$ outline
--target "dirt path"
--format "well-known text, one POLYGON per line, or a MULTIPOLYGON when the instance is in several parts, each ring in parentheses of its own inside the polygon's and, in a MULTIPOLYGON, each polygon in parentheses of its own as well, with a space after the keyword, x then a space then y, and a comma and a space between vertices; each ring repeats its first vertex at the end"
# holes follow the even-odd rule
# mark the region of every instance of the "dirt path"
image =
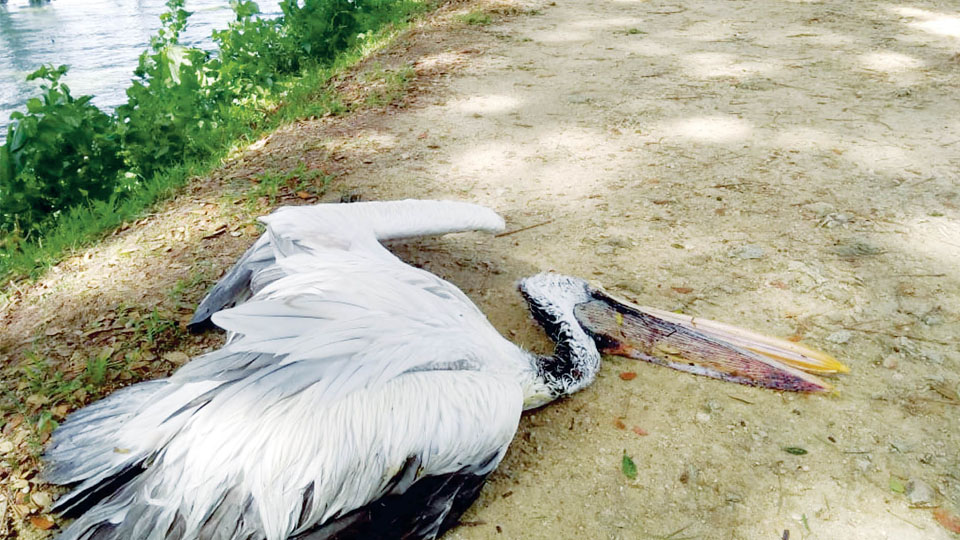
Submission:
MULTIPOLYGON (((593 388, 525 417, 507 458, 452 538, 710 538, 805 539, 956 539, 934 519, 933 506, 960 512, 960 353, 956 347, 960 308, 960 9, 936 2, 890 3, 865 2, 559 0, 495 5, 493 25, 478 27, 455 23, 413 36, 404 50, 379 59, 387 68, 412 61, 420 87, 403 106, 375 110, 347 119, 304 123, 272 137, 247 155, 328 164, 342 175, 333 190, 361 194, 365 200, 419 197, 469 199, 498 209, 518 233, 498 238, 464 235, 395 245, 402 256, 461 285, 503 333, 532 348, 548 348, 512 287, 516 278, 547 269, 588 277, 640 303, 697 314, 804 341, 841 357, 852 369, 831 396, 803 397, 735 386, 623 360, 610 360, 593 388), (639 477, 629 480, 619 470, 624 451, 638 464, 639 477), (623 370, 639 373, 631 382, 617 376, 623 370), (787 454, 785 447, 803 447, 807 455, 787 454)), ((90 283, 114 266, 112 280, 85 294, 106 309, 129 296, 140 306, 162 299, 176 278, 158 278, 171 258, 181 268, 221 268, 252 240, 243 235, 205 240, 190 227, 216 227, 201 216, 220 188, 199 188, 152 218, 145 231, 132 232, 64 266, 90 283), (142 259, 154 269, 150 280, 115 263, 155 232, 172 230, 165 217, 191 216, 183 246, 142 259)), ((52 323, 38 315, 57 307, 67 331, 96 316, 70 311, 72 288, 54 274, 5 310, 11 345, 52 323)), ((207 337, 183 349, 191 353, 211 345, 207 337)), ((243 162, 227 169, 242 177, 243 162)))

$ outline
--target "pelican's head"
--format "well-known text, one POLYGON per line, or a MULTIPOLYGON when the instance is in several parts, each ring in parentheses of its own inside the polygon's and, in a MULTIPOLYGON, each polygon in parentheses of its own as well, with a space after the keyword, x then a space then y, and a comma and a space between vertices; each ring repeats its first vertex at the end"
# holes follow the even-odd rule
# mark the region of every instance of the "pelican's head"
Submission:
POLYGON ((527 303, 533 317, 544 329, 550 339, 555 342, 556 348, 553 356, 536 358, 537 376, 546 384, 546 392, 542 393, 534 406, 538 406, 557 398, 576 392, 592 383, 600 366, 601 356, 593 339, 575 318, 575 306, 591 301, 591 289, 583 279, 552 273, 542 273, 519 281, 518 288, 527 303))
POLYGON ((528 304, 534 318, 557 344, 555 356, 540 361, 540 370, 549 387, 555 387, 558 397, 579 390, 592 382, 599 367, 599 353, 613 354, 652 362, 685 371, 738 383, 790 391, 815 392, 829 390, 830 385, 808 372, 823 373, 847 372, 847 368, 829 355, 787 341, 769 337, 717 322, 634 305, 616 298, 578 278, 551 273, 544 273, 521 280, 518 287, 528 304))

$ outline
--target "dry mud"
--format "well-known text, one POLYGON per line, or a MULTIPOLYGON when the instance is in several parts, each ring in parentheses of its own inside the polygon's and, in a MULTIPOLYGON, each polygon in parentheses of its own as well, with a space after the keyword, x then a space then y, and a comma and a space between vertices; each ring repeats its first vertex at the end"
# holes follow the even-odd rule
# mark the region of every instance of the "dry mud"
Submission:
MULTIPOLYGON (((417 197, 471 200, 499 210, 516 233, 499 237, 468 234, 394 244, 399 255, 461 286, 507 337, 541 352, 550 349, 513 288, 517 278, 548 269, 588 278, 641 304, 700 315, 803 341, 840 357, 852 370, 831 395, 801 396, 737 386, 622 359, 609 358, 596 384, 580 394, 525 416, 508 455, 460 526, 446 536, 453 539, 520 538, 957 539, 934 518, 934 507, 960 512, 960 355, 956 341, 960 313, 960 8, 948 2, 881 2, 560 0, 486 4, 494 23, 482 27, 457 23, 452 11, 440 31, 414 33, 405 49, 377 60, 389 68, 408 63, 419 76, 406 102, 349 117, 302 123, 272 136, 248 154, 329 164, 341 175, 325 201, 344 191, 371 200, 417 197), (637 463, 635 480, 620 472, 624 452, 637 463), (628 382, 617 375, 627 370, 639 375, 628 382), (806 455, 787 454, 786 447, 804 448, 806 455)), ((184 246, 173 250, 178 268, 227 265, 253 238, 188 234, 184 246)), ((91 297, 107 306, 128 295, 147 305, 171 282, 125 275, 122 263, 91 297)), ((27 292, 6 310, 8 330, 26 325, 17 316, 71 305, 54 272, 43 294, 27 292)), ((64 267, 93 283, 133 240, 121 238, 64 267)), ((213 195, 196 190, 168 206, 147 225, 169 231, 163 215, 189 215, 213 195)), ((168 262, 162 251, 143 262, 160 275, 168 262)))

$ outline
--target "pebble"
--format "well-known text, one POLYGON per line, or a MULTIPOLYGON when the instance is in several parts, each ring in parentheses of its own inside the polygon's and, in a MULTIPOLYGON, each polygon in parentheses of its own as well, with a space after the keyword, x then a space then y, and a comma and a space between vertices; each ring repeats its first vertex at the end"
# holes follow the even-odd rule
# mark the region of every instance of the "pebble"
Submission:
POLYGON ((822 218, 827 215, 835 212, 835 208, 832 204, 825 202, 815 202, 804 205, 805 209, 815 214, 817 218, 822 218))
POLYGON ((719 401, 711 399, 704 403, 704 408, 706 411, 711 413, 721 411, 723 408, 719 401))
POLYGON ((898 357, 894 355, 891 355, 884 358, 882 362, 882 366, 887 369, 895 369, 899 366, 899 361, 898 357))
POLYGON ((851 331, 847 330, 840 330, 833 333, 826 337, 826 340, 832 343, 839 344, 845 344, 851 339, 853 335, 851 331))
POLYGON ((831 213, 822 217, 819 225, 826 228, 845 227, 854 221, 853 216, 843 213, 831 213))
POLYGON ((710 421, 711 419, 711 415, 705 412, 698 412, 696 415, 696 421, 700 423, 706 423, 710 421))
POLYGON ((907 482, 905 492, 910 503, 914 505, 931 505, 934 501, 936 494, 933 488, 921 479, 912 478, 907 482))
POLYGON ((756 245, 748 244, 734 250, 729 253, 729 257, 737 257, 744 260, 759 259, 765 255, 763 247, 756 245))

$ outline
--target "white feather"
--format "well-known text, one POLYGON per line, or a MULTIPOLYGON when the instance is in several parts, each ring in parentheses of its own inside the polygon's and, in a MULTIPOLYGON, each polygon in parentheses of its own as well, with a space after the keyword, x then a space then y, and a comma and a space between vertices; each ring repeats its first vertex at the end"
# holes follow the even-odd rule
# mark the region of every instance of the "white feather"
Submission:
POLYGON ((243 259, 256 261, 251 283, 254 294, 247 302, 215 314, 212 320, 232 334, 225 348, 193 360, 164 382, 153 382, 134 405, 108 399, 73 416, 56 433, 47 457, 57 482, 80 482, 80 489, 91 487, 130 464, 146 461, 148 468, 122 491, 83 515, 63 535, 76 538, 99 521, 121 524, 132 514, 152 520, 129 530, 160 539, 177 519, 184 520, 185 538, 194 537, 224 498, 252 499, 258 537, 281 540, 383 497, 389 481, 414 456, 420 464, 420 476, 443 475, 467 469, 485 475, 499 463, 516 429, 532 369, 529 355, 501 337, 462 291, 434 275, 406 265, 383 248, 377 240, 472 229, 502 230, 503 220, 489 209, 463 203, 427 201, 401 201, 281 209, 264 219, 268 230, 243 259), (311 483, 315 491, 307 521, 298 525, 303 493, 311 483))

